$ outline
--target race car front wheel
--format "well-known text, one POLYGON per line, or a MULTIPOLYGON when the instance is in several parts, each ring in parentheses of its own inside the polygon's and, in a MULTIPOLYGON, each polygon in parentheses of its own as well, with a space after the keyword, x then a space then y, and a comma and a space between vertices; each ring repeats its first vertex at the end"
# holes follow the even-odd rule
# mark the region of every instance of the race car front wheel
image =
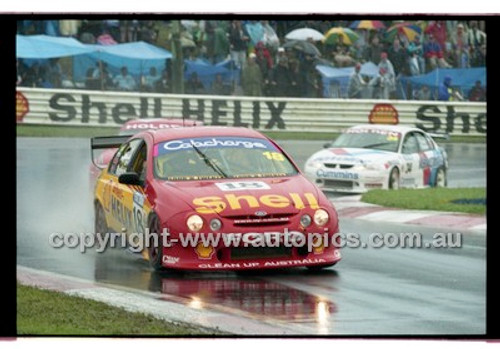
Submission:
POLYGON ((395 190, 399 189, 400 179, 399 171, 395 166, 391 171, 389 177, 389 189, 395 190))
POLYGON ((163 249, 161 233, 161 225, 158 216, 153 215, 150 220, 149 227, 150 235, 150 239, 148 247, 149 258, 150 264, 155 270, 163 270, 162 264, 163 254, 163 249))
POLYGON ((442 168, 439 168, 436 174, 435 185, 435 187, 446 187, 447 185, 447 179, 445 170, 441 167, 442 168))

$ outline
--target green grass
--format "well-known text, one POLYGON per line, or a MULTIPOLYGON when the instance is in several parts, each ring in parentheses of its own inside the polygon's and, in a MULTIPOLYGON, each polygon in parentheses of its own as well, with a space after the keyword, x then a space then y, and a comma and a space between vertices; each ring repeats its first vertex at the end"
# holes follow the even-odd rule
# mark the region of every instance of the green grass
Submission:
POLYGON ((129 312, 119 308, 110 306, 104 303, 68 295, 62 293, 25 286, 17 283, 17 327, 18 335, 147 335, 203 335, 214 334, 214 332, 186 324, 175 324, 160 320, 148 315, 129 312))
POLYGON ((477 214, 486 214, 486 205, 466 204, 458 204, 450 202, 457 199, 473 199, 486 198, 486 188, 427 188, 425 189, 414 189, 386 190, 376 189, 363 194, 361 201, 388 207, 394 207, 406 209, 443 211, 468 213, 477 214))
POLYGON ((77 126, 33 125, 17 125, 16 130, 17 137, 71 137, 88 138, 96 136, 102 136, 115 135, 119 132, 119 127, 95 127, 77 126))

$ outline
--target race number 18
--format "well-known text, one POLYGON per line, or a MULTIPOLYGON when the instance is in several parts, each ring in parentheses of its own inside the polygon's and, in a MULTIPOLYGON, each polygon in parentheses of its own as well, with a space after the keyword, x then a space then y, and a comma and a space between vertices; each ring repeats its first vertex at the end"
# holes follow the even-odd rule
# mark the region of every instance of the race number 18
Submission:
POLYGON ((267 159, 271 160, 280 161, 284 161, 284 157, 283 154, 276 152, 263 152, 263 154, 267 159))

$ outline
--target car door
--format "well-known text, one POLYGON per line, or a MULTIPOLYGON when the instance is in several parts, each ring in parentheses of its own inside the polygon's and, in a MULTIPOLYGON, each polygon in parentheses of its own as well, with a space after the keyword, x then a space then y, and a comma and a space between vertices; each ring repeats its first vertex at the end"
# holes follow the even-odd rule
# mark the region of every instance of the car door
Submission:
POLYGON ((419 146, 419 156, 420 160, 419 166, 421 170, 421 176, 417 180, 419 186, 428 186, 435 180, 432 178, 438 166, 442 161, 439 161, 439 153, 435 150, 433 142, 425 135, 419 132, 415 132, 416 139, 419 146))
POLYGON ((421 170, 419 169, 420 161, 418 141, 416 137, 415 132, 408 132, 405 136, 402 143, 401 153, 404 161, 404 164, 402 168, 401 179, 400 183, 401 187, 416 187, 418 184, 416 179, 420 178, 421 170))
POLYGON ((121 174, 128 172, 137 151, 144 142, 142 139, 132 139, 121 146, 110 163, 108 170, 108 174, 104 188, 106 201, 103 205, 108 208, 108 224, 111 229, 117 232, 130 232, 134 225, 132 201, 133 195, 133 191, 130 186, 119 183, 118 179, 121 174))

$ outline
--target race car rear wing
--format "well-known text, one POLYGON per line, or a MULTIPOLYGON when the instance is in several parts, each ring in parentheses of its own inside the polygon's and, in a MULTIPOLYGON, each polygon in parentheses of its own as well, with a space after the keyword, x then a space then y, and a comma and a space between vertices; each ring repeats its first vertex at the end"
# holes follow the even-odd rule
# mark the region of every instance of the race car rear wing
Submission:
POLYGON ((93 165, 101 169, 105 168, 107 165, 107 163, 103 163, 97 159, 98 155, 94 152, 97 150, 110 149, 121 147, 120 146, 124 143, 129 139, 130 139, 130 135, 123 135, 119 136, 111 136, 93 137, 90 142, 91 148, 91 157, 93 165))

